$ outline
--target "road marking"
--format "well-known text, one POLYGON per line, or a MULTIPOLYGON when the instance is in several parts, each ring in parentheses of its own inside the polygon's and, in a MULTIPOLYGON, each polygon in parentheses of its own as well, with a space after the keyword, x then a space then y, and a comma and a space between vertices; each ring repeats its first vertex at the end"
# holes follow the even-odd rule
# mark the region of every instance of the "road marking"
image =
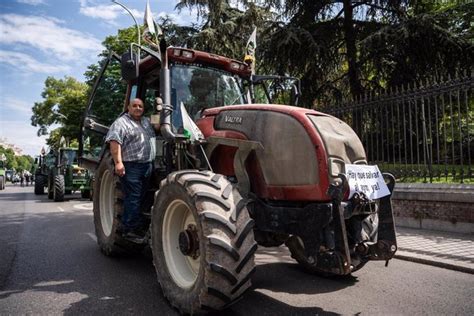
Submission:
POLYGON ((90 238, 96 242, 97 242, 97 238, 94 234, 90 233, 87 233, 87 234, 90 238))
POLYGON ((65 210, 61 207, 58 206, 57 208, 62 212, 65 212, 65 210))
POLYGON ((99 298, 99 300, 113 300, 116 298, 112 297, 107 296, 99 298))
POLYGON ((87 203, 77 204, 73 205, 74 208, 82 210, 92 210, 93 206, 92 207, 92 202, 87 203))
POLYGON ((35 287, 41 287, 54 286, 68 284, 74 283, 74 280, 63 280, 61 281, 46 281, 40 282, 36 284, 32 285, 35 287))

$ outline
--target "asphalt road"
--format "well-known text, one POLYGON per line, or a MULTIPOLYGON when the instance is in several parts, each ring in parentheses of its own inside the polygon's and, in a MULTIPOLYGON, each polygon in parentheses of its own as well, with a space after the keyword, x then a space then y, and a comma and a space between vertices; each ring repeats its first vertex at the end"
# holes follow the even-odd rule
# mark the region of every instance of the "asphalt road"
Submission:
MULTIPOLYGON (((90 202, 75 195, 65 202, 59 203, 50 202, 45 195, 35 197, 32 187, 19 188, 9 184, 5 190, 0 192, 0 315, 38 314, 45 315, 69 314, 120 315, 177 315, 163 297, 157 281, 151 260, 145 256, 109 258, 101 254, 95 241, 90 202)), ((284 248, 260 249, 257 258, 258 267, 253 280, 254 288, 241 300, 221 314, 230 315, 260 315, 402 314, 406 315, 421 314, 447 314, 474 315, 474 275, 393 259, 386 269, 383 262, 371 262, 351 277, 335 279, 327 279, 307 274, 301 271, 288 255, 284 248)))

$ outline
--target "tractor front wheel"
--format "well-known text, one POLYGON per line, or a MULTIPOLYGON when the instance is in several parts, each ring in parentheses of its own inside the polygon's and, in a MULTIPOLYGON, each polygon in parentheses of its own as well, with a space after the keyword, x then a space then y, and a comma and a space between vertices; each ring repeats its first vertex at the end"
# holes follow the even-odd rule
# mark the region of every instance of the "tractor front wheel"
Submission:
POLYGON ((0 177, 0 190, 4 190, 5 188, 5 179, 3 175, 1 176, 0 177))
POLYGON ((44 194, 45 180, 46 180, 44 176, 42 175, 37 175, 35 178, 35 183, 34 192, 36 195, 40 195, 44 194))
POLYGON ((53 193, 54 201, 56 202, 60 202, 64 201, 65 185, 64 179, 64 175, 57 175, 55 176, 54 177, 54 184, 53 193))
POLYGON ((172 173, 163 181, 153 209, 151 230, 153 259, 158 279, 165 296, 181 313, 192 314, 210 310, 221 310, 241 296, 251 285, 251 275, 255 271, 254 254, 257 249, 253 234, 254 222, 249 216, 246 204, 232 183, 222 176, 208 171, 186 170, 172 173))

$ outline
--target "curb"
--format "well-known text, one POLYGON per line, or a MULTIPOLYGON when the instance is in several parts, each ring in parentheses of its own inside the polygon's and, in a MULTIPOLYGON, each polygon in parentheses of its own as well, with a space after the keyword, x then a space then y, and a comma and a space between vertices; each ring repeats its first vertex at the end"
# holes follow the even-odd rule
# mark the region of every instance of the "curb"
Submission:
POLYGON ((457 265, 445 262, 426 259, 403 254, 395 254, 394 258, 406 261, 408 261, 434 266, 447 269, 456 271, 470 274, 474 274, 474 268, 473 268, 462 266, 457 265))

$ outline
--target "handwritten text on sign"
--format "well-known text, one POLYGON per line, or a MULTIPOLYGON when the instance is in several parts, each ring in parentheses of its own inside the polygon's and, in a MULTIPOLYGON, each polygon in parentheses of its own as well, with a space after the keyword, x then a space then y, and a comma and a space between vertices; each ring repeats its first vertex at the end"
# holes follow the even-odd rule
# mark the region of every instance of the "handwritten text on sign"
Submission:
POLYGON ((351 198, 356 192, 365 194, 368 199, 372 200, 381 198, 390 194, 390 192, 383 178, 382 174, 376 165, 372 166, 364 165, 360 165, 346 164, 345 166, 346 174, 348 181, 350 189, 350 194, 349 198, 351 198))

